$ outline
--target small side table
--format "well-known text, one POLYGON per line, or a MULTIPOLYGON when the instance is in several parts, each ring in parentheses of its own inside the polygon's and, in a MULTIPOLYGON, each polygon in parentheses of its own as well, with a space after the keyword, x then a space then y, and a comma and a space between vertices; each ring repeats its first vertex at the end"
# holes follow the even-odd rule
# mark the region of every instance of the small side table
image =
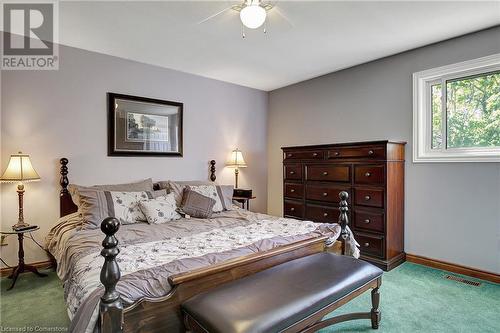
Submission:
POLYGON ((255 196, 249 197, 241 197, 233 196, 233 198, 232 199, 237 202, 242 204, 242 208, 248 210, 249 210, 249 204, 250 200, 257 198, 255 196), (245 207, 246 205, 246 209, 245 207))
POLYGON ((18 266, 15 267, 12 272, 7 278, 13 279, 11 286, 6 290, 10 290, 14 287, 18 277, 22 273, 28 271, 33 273, 40 277, 45 277, 48 275, 38 272, 37 267, 27 264, 25 264, 24 259, 24 251, 23 242, 25 233, 30 233, 34 231, 39 230, 39 227, 27 230, 15 231, 16 230, 8 231, 0 231, 0 234, 6 235, 17 234, 18 238, 19 245, 18 254, 18 266))

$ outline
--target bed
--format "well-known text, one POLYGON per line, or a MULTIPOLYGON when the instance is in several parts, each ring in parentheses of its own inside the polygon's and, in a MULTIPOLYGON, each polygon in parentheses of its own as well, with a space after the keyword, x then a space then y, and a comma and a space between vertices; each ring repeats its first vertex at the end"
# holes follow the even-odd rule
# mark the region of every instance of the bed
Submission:
MULTIPOLYGON (((100 229, 82 229, 80 217, 68 191, 68 160, 64 157, 61 161, 60 221, 47 235, 47 249, 57 262, 57 273, 64 284, 68 314, 72 320, 70 332, 185 332, 179 305, 192 296, 222 284, 291 260, 324 251, 340 252, 356 256, 358 252, 355 241, 352 237, 347 226, 347 203, 344 199, 341 208, 340 224, 325 224, 271 216, 237 209, 220 212, 208 219, 184 218, 164 224, 155 225, 142 223, 121 226, 115 218, 105 219, 100 229)), ((210 180, 215 181, 214 162, 211 166, 210 180)))

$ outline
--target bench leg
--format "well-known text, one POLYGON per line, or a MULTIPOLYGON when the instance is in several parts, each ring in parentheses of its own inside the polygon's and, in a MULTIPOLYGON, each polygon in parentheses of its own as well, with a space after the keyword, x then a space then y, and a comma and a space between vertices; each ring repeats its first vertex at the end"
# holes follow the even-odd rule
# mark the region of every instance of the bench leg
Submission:
POLYGON ((381 313, 379 309, 380 297, 379 287, 372 289, 371 294, 372 307, 371 312, 371 320, 372 328, 374 329, 378 329, 381 318, 381 313))

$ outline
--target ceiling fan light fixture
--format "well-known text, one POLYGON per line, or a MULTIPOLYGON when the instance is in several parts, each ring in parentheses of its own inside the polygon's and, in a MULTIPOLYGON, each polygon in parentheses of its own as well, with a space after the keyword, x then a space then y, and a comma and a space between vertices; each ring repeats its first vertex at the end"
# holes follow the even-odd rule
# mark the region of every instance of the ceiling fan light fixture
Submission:
POLYGON ((240 12, 240 17, 242 24, 246 27, 250 29, 256 29, 262 26, 266 19, 267 14, 265 9, 258 4, 260 3, 253 3, 244 7, 240 12))

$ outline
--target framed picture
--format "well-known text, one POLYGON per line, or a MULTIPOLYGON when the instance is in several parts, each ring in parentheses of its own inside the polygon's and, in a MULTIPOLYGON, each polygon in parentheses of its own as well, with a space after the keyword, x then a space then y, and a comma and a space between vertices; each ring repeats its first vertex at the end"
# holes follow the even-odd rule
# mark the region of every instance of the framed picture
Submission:
POLYGON ((182 123, 183 103, 112 93, 108 93, 108 156, 128 156, 141 155, 164 156, 182 156, 182 123))

